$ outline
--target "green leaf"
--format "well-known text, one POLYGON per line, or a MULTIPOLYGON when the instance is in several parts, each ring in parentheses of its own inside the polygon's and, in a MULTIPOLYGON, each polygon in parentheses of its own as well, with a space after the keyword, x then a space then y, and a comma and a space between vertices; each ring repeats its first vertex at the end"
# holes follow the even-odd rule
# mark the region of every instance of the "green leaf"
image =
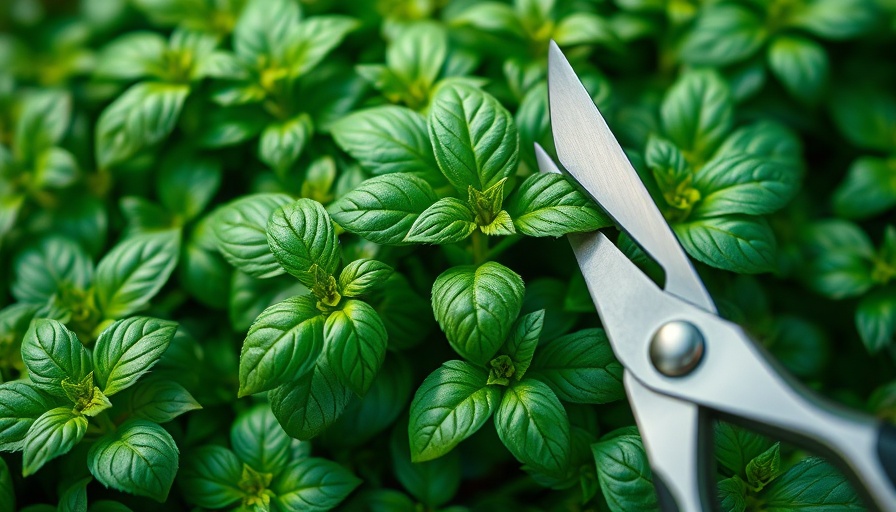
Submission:
POLYGON ((695 24, 684 40, 680 55, 681 59, 690 64, 708 66, 721 66, 744 60, 756 53, 766 40, 767 32, 759 18, 747 7, 722 3, 709 5, 701 10, 695 24))
POLYGON ((185 463, 178 476, 180 485, 184 488, 189 501, 203 508, 215 509, 224 508, 243 498, 245 492, 238 486, 242 472, 242 464, 232 451, 221 446, 213 445, 205 445, 191 451, 185 459, 185 463))
POLYGON ((322 432, 337 419, 353 396, 352 392, 334 373, 326 363, 326 358, 319 358, 313 371, 294 381, 276 388, 268 394, 272 411, 283 429, 292 437, 302 440, 311 439, 322 432))
POLYGON ((393 430, 389 445, 393 472, 400 483, 409 493, 428 507, 435 509, 444 505, 452 499, 458 491, 461 481, 461 460, 458 450, 436 459, 424 462, 412 462, 409 446, 408 430, 404 421, 400 421, 393 430))
POLYGON ((331 208, 333 220, 348 231, 378 244, 398 245, 404 243, 404 239, 420 214, 438 200, 433 188, 423 179, 408 173, 395 173, 376 177, 365 181, 352 191, 340 198, 331 208))
POLYGON ((56 399, 42 391, 36 386, 24 382, 13 381, 0 384, 0 450, 7 451, 19 451, 23 449, 26 435, 34 422, 49 409, 62 404, 62 400, 56 399))
POLYGON ((838 93, 837 100, 831 104, 833 117, 840 131, 845 138, 861 148, 874 149, 888 152, 892 150, 893 142, 896 138, 896 100, 888 95, 876 90, 849 90, 838 93))
POLYGON ((794 97, 801 100, 812 102, 818 99, 825 85, 827 79, 829 66, 827 53, 821 45, 807 38, 795 36, 777 36, 768 49, 768 61, 771 70, 794 97))
POLYGON ((674 231, 690 256, 702 262, 714 267, 735 272, 751 274, 772 271, 776 266, 775 256, 776 242, 768 224, 761 218, 734 215, 696 220, 673 226, 674 231))
POLYGON ((308 293, 309 289, 289 276, 280 276, 268 279, 258 279, 236 270, 230 284, 230 294, 228 308, 228 313, 233 329, 239 331, 247 331, 255 320, 267 307, 294 296, 308 293))
POLYGON ((720 421, 715 424, 714 432, 715 436, 715 456, 721 471, 725 474, 738 476, 746 478, 746 468, 750 461, 754 459, 772 447, 772 442, 763 436, 744 428, 720 421))
POLYGON ((325 318, 316 307, 316 299, 313 295, 307 294, 294 297, 270 306, 261 313, 252 325, 243 344, 240 359, 239 377, 240 383, 239 396, 246 396, 271 389, 294 380, 311 371, 324 346, 323 329, 325 318))
POLYGON ((293 0, 250 0, 242 10, 233 32, 233 47, 237 55, 250 62, 262 62, 265 58, 280 62, 284 57, 289 43, 292 39, 291 34, 298 28, 301 11, 298 3, 293 0))
POLYGON ((733 477, 718 481, 718 496, 719 502, 723 510, 727 510, 731 512, 746 512, 746 496, 747 490, 741 478, 733 477))
POLYGON ((174 228, 176 223, 172 215, 163 207, 153 202, 140 197, 132 196, 125 196, 118 202, 127 225, 125 236, 142 233, 152 232, 174 228))
POLYGON ((812 289, 830 298, 837 299, 858 296, 863 294, 875 285, 872 275, 872 265, 869 259, 859 254, 848 251, 841 251, 821 255, 811 260, 806 273, 808 283, 812 289))
POLYGON ((358 27, 358 22, 350 17, 335 15, 319 15, 301 21, 296 28, 291 29, 289 34, 290 38, 286 48, 284 59, 294 77, 302 76, 317 66, 335 47, 339 45, 349 32, 358 27))
POLYGON ((381 319, 374 309, 364 302, 349 299, 340 310, 335 311, 328 316, 324 328, 325 349, 327 359, 336 376, 358 395, 363 396, 371 385, 385 358, 387 342, 387 333, 381 319))
POLYGON ((80 245, 69 239, 59 236, 50 236, 40 241, 40 243, 19 253, 13 261, 14 279, 10 291, 17 301, 28 304, 45 305, 56 294, 71 288, 82 290, 88 289, 93 277, 93 265, 88 255, 80 245))
POLYGON ((811 512, 833 512, 859 510, 864 508, 862 503, 845 478, 823 459, 812 457, 803 460, 772 482, 765 488, 761 497, 764 503, 764 509, 770 512, 782 512, 796 510, 811 512))
POLYGON ((493 1, 484 1, 470 4, 465 10, 450 19, 452 25, 463 26, 471 26, 489 32, 500 32, 521 38, 525 37, 524 29, 516 13, 512 7, 506 4, 493 1))
POLYGON ((188 390, 175 381, 160 378, 141 382, 132 388, 127 404, 134 418, 145 419, 159 424, 168 422, 187 412, 202 408, 188 390))
POLYGON ((98 264, 94 281, 98 304, 106 318, 114 319, 124 317, 145 307, 164 285, 177 263, 179 253, 180 233, 175 230, 162 232, 142 234, 130 237, 119 243, 108 252, 98 264))
POLYGON ((132 385, 155 365, 168 347, 178 328, 177 323, 148 317, 132 317, 127 319, 116 321, 101 333, 95 345, 93 356, 97 382, 101 386, 105 395, 110 396, 132 385))
POLYGON ((158 196, 161 202, 170 212, 178 214, 186 220, 193 219, 203 211, 216 194, 221 184, 222 178, 222 165, 218 160, 192 155, 175 154, 165 161, 161 168, 157 185, 158 196))
POLYGON ((217 148, 233 146, 246 141, 258 135, 272 120, 270 115, 254 106, 247 105, 245 106, 231 106, 213 109, 207 116, 198 136, 198 144, 203 147, 210 148, 217 148))
POLYGON ((10 511, 15 510, 15 496, 12 476, 6 462, 0 457, 0 509, 10 511))
POLYGON ((839 216, 854 219, 862 219, 881 214, 896 206, 896 159, 883 159, 872 157, 861 157, 854 161, 851 165, 844 180, 838 186, 833 195, 834 209, 839 216))
POLYGON ((556 338, 540 345, 530 366, 530 377, 546 382, 560 399, 566 402, 600 404, 621 399, 624 395, 622 384, 622 368, 615 358, 605 332, 600 328, 582 330, 556 338))
POLYGON ((411 404, 408 431, 410 442, 411 458, 413 462, 429 461, 444 455, 449 452, 462 441, 477 431, 488 419, 499 404, 501 392, 498 387, 486 385, 488 374, 484 369, 463 361, 452 360, 444 363, 426 378, 417 391, 411 404))
POLYGON ((260 160, 282 175, 292 167, 300 155, 306 143, 312 135, 313 127, 310 117, 306 114, 302 114, 289 120, 268 125, 260 136, 258 153, 260 160))
POLYGON ((855 323, 863 342, 870 354, 876 353, 892 344, 896 338, 896 287, 877 290, 866 296, 859 302, 855 315, 855 323))
POLYGON ((780 443, 775 443, 772 447, 754 458, 748 463, 745 470, 748 484, 754 489, 760 490, 773 480, 780 474, 781 468, 780 443))
POLYGON ((28 163, 34 162, 40 153, 49 148, 58 144, 68 130, 71 121, 72 99, 70 95, 62 91, 49 89, 39 91, 28 94, 25 98, 16 124, 14 153, 20 161, 28 163))
POLYGON ((702 218, 734 214, 761 215, 771 213, 783 207, 796 195, 801 183, 801 172, 791 164, 775 159, 742 155, 710 160, 696 175, 694 184, 702 193, 702 199, 693 212, 694 217, 702 218))
POLYGON ((91 372, 79 382, 74 382, 68 378, 62 381, 61 386, 66 396, 74 406, 75 411, 87 416, 92 417, 96 416, 103 411, 113 406, 107 397, 98 387, 94 385, 94 374, 91 372))
POLYGON ((47 462, 70 451, 85 435, 87 427, 87 418, 69 407, 59 407, 50 410, 41 415, 30 427, 24 441, 23 476, 28 476, 35 473, 47 462))
POLYGON ((611 224, 608 218, 596 206, 592 201, 581 193, 562 175, 550 173, 537 173, 525 179, 509 199, 507 209, 513 220, 514 227, 522 234, 530 236, 550 236, 557 237, 574 232, 589 232, 611 224))
POLYGON ((644 155, 645 163, 649 166, 657 180, 659 186, 664 192, 669 188, 691 177, 693 172, 685 157, 679 149, 670 141, 661 137, 651 135, 648 140, 644 155))
POLYGON ((291 440, 279 426, 269 407, 263 404, 259 404, 238 416, 231 427, 230 436, 232 448, 238 458, 259 472, 278 474, 289 464, 291 440))
POLYGON ((330 275, 334 273, 340 259, 339 244, 332 221, 320 203, 309 199, 300 199, 292 203, 287 204, 275 211, 268 222, 267 229, 268 244, 273 255, 285 270, 307 286, 313 285, 313 277, 309 272, 313 265, 317 265, 330 275))
POLYGON ((384 323, 388 336, 390 348, 399 350, 415 346, 427 338, 434 324, 433 314, 429 302, 413 289, 405 278, 398 273, 394 273, 384 286, 381 291, 376 293, 370 302, 374 306, 384 323))
POLYGON ((684 73, 668 91, 661 106, 662 125, 667 136, 681 149, 696 158, 707 159, 730 131, 732 123, 732 100, 728 87, 717 73, 707 70, 697 70, 684 73))
POLYGON ((331 128, 331 133, 338 146, 359 162, 359 164, 374 175, 381 175, 399 172, 413 174, 431 181, 441 179, 430 142, 425 119, 422 115, 406 107, 388 105, 371 108, 354 112, 334 124, 331 128))
POLYGON ((59 396, 65 396, 62 389, 62 381, 66 379, 77 382, 82 380, 93 370, 88 350, 81 343, 75 334, 58 321, 47 319, 36 319, 32 323, 22 342, 21 351, 22 359, 27 368, 30 380, 39 388, 59 396))
POLYGON ((429 115, 430 138, 438 165, 449 182, 461 193, 466 193, 469 186, 481 191, 508 177, 515 171, 519 152, 519 136, 510 114, 493 96, 468 85, 456 84, 441 87, 433 100, 429 115))
POLYGON ((418 243, 446 244, 459 242, 467 238, 477 227, 473 212, 467 203, 459 199, 451 197, 446 197, 439 200, 422 212, 414 222, 403 242, 418 243))
POLYGON ((135 31, 123 35, 104 46, 99 55, 93 72, 95 76, 102 78, 125 80, 134 80, 153 75, 160 76, 165 70, 165 55, 168 45, 164 37, 157 33, 146 31, 135 31))
POLYGON ((96 157, 98 165, 103 168, 108 168, 125 161, 140 151, 161 141, 173 130, 190 89, 189 85, 155 82, 145 82, 134 85, 103 110, 96 124, 96 157))
POLYGON ((652 480, 652 474, 640 436, 628 429, 620 429, 609 434, 592 446, 600 487, 610 510, 614 512, 622 512, 634 509, 647 511, 659 510, 652 480))
POLYGON ((571 442, 569 422, 565 410, 557 397, 547 385, 535 379, 527 379, 510 385, 505 392, 502 400, 495 414, 495 425, 499 436, 506 447, 520 462, 552 474, 561 474, 565 472, 569 463, 571 442))
POLYGON ((435 317, 452 347, 460 355, 476 363, 484 365, 493 357, 503 343, 521 309, 524 290, 522 278, 511 270, 496 262, 487 262, 478 267, 470 266, 453 267, 442 273, 433 284, 432 294, 433 310, 435 317))
POLYGON ((442 25, 429 21, 421 21, 405 26, 397 35, 394 41, 387 46, 386 61, 389 69, 395 73, 407 86, 429 92, 436 81, 446 59, 448 51, 448 39, 446 31, 442 25))
POLYGON ((342 466, 334 462, 322 458, 310 457, 291 463, 275 480, 271 487, 276 494, 278 507, 283 510, 301 510, 311 512, 324 512, 333 509, 349 495, 362 481, 342 466))
POLYGON ((87 512, 88 508, 88 500, 86 490, 87 485, 94 479, 88 476, 76 482, 63 491, 60 495, 58 508, 59 512, 87 512))
POLYGON ((519 317, 514 323, 507 338, 498 352, 510 356, 514 366, 514 372, 513 376, 517 381, 521 380, 530 366, 535 351, 539 344, 539 337, 542 330, 545 314, 543 309, 519 317))
POLYGON ((286 194, 250 194, 232 202, 217 211, 212 226, 219 250, 226 260, 240 270, 251 276, 265 279, 282 274, 284 271, 272 253, 268 243, 267 232, 268 221, 279 208, 293 201, 286 194))
POLYGON ((339 283, 341 294, 345 297, 355 297, 363 295, 385 284, 394 271, 392 267, 373 259, 358 259, 345 266, 341 272, 339 278, 339 283))
POLYGON ((77 162, 73 154, 63 148, 53 147, 45 150, 37 157, 33 177, 35 187, 57 189, 65 188, 75 183, 78 178, 79 170, 77 162))
POLYGON ((802 149, 800 139, 792 130, 781 124, 773 121, 759 121, 737 129, 730 134, 715 153, 714 160, 720 160, 727 157, 744 154, 768 158, 773 158, 801 166, 802 149))
POLYGON ((804 29, 816 35, 830 39, 846 39, 862 34, 877 22, 878 14, 873 3, 866 0, 817 0, 804 4, 790 21, 791 25, 804 29))
POLYGON ((552 36, 558 45, 563 47, 584 44, 592 44, 616 47, 619 42, 612 25, 608 19, 589 12, 576 12, 560 20, 556 27, 552 36))
POLYGON ((103 485, 123 492, 151 498, 161 503, 166 500, 175 476, 178 465, 178 450, 170 434, 158 425, 142 419, 131 419, 120 425, 116 430, 101 437, 91 446, 87 458, 88 467, 91 473, 103 485))

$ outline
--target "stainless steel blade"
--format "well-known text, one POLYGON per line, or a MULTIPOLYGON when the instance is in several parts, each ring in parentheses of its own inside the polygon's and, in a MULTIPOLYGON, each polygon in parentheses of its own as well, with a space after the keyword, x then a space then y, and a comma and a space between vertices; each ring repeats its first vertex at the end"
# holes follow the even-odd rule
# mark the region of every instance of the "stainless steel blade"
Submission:
POLYGON ((563 166, 625 231, 652 257, 664 268, 666 276, 665 290, 708 311, 715 311, 714 303, 677 240, 591 98, 558 46, 552 40, 549 51, 549 103, 553 135, 560 162, 563 166))

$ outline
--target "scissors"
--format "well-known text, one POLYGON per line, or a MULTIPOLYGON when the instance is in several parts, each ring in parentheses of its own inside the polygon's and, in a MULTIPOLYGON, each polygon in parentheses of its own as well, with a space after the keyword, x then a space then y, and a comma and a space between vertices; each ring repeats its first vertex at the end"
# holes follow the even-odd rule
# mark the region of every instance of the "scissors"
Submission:
MULTIPOLYGON (((561 166, 666 273, 662 289, 636 267, 602 232, 567 235, 616 357, 624 367, 624 385, 646 450, 660 507, 664 511, 705 511, 717 509, 712 452, 712 418, 723 419, 810 447, 840 463, 866 498, 866 504, 887 511, 896 511, 896 427, 820 398, 787 374, 762 347, 752 341, 741 327, 718 316, 715 305, 688 258, 594 103, 558 46, 551 41, 548 62, 549 107, 556 150, 561 166)), ((536 144, 537 161, 541 172, 562 173, 548 154, 536 144)))

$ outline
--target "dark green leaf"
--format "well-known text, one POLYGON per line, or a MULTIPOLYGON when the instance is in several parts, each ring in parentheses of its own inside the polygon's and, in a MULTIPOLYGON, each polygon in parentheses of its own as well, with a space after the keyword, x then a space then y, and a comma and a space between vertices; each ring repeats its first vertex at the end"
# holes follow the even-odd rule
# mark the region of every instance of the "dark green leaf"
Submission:
POLYGON ((874 354, 891 345, 896 337, 896 289, 891 287, 877 290, 868 295, 861 300, 856 310, 855 319, 856 326, 863 342, 870 353, 874 354))
POLYGON ((831 39, 844 39, 856 36, 872 26, 877 20, 878 15, 872 2, 865 0, 817 0, 802 5, 790 22, 791 24, 823 37, 831 39))
POLYGON ((735 475, 746 478, 746 468, 749 462, 773 446, 772 442, 766 438, 749 430, 723 422, 718 422, 715 426, 715 455, 721 471, 728 475, 735 475))
POLYGON ((737 477, 733 477, 718 481, 718 497, 722 509, 732 512, 746 512, 746 487, 741 479, 737 477))
POLYGON ((864 510, 865 508, 845 478, 826 462, 819 458, 810 457, 797 464, 766 487, 762 495, 765 509, 770 512, 782 512, 796 510, 811 512, 831 512, 864 510))
POLYGON ((420 243, 446 244, 459 242, 467 238, 477 227, 473 212, 467 203, 457 198, 449 197, 440 199, 422 212, 414 222, 403 242, 420 243))
POLYGON ((394 429, 390 439, 389 449, 391 457, 393 471, 397 479, 408 492, 428 507, 435 509, 442 506, 451 500, 457 492, 461 482, 461 460, 458 452, 454 451, 434 460, 422 462, 412 462, 409 446, 408 431, 404 421, 400 421, 394 429))
POLYGON ((269 407, 264 404, 260 404, 239 415, 234 422, 230 432, 231 445, 238 458, 258 472, 276 474, 283 470, 289 462, 291 440, 279 426, 269 407))
POLYGON ((513 362, 514 368, 513 377, 518 381, 522 379, 530 365, 535 351, 539 344, 539 338, 543 325, 545 310, 539 310, 518 318, 514 323, 507 338, 499 352, 508 355, 513 362))
POLYGON ((779 160, 745 155, 740 155, 711 160, 696 174, 694 184, 702 193, 702 199, 693 212, 693 216, 701 218, 734 214, 760 215, 774 212, 786 205, 798 191, 801 183, 801 172, 791 164, 779 160))
POLYGON ((47 149, 39 154, 35 163, 34 178, 34 187, 41 188, 59 189, 67 187, 75 183, 78 178, 79 170, 77 162, 74 155, 65 149, 55 147, 47 149))
POLYGON ((773 233, 763 218, 732 215, 697 220, 672 226, 685 249, 694 258, 711 266, 740 273, 758 273, 773 270, 776 265, 775 258, 776 244, 773 233))
POLYGON ((535 379, 527 379, 513 384, 507 388, 500 404, 495 413, 495 424, 499 437, 512 454, 522 463, 545 471, 552 474, 561 474, 565 472, 569 462, 571 441, 569 423, 565 410, 557 397, 547 385, 535 379))
POLYGON ((556 338, 548 342, 543 342, 537 351, 530 367, 530 376, 543 381, 548 384, 561 400, 574 403, 605 403, 621 399, 624 394, 622 383, 622 367, 616 360, 604 330, 595 328, 583 330, 556 338))
POLYGON ((862 157, 852 163, 844 180, 836 189, 833 196, 834 207, 838 215, 847 218, 862 219, 883 213, 896 205, 896 160, 892 159, 887 160, 873 157, 862 157))
POLYGON ((286 194, 256 194, 243 197, 230 203, 217 211, 212 226, 218 244, 218 248, 227 261, 250 276, 261 278, 269 278, 285 272, 273 255, 268 244, 267 231, 268 221, 279 208, 293 201, 286 194))
POLYGON ((341 294, 345 297, 354 297, 366 294, 371 291, 385 284, 394 271, 391 267, 376 260, 368 259, 360 259, 352 262, 345 266, 341 272, 339 278, 339 285, 341 290, 341 294))
POLYGON ((86 290, 93 279, 93 264, 81 246, 67 238, 56 236, 51 236, 43 240, 36 246, 29 248, 18 254, 13 263, 15 277, 10 290, 13 296, 22 303, 44 305, 56 294, 71 288, 86 290))
POLYGON ((669 90, 663 101, 661 111, 662 122, 666 135, 683 150, 692 153, 694 157, 707 159, 721 142, 730 130, 732 122, 732 100, 727 86, 717 73, 707 70, 685 72, 669 90))
POLYGON ((337 378, 333 371, 326 365, 326 358, 320 358, 313 371, 295 381, 272 390, 269 395, 272 411, 283 429, 292 437, 303 440, 311 439, 323 431, 337 419, 353 395, 351 390, 337 378))
POLYGON ((831 104, 833 117, 844 137, 859 147, 884 151, 890 151, 896 136, 896 100, 880 91, 854 90, 838 94, 837 101, 831 104))
POLYGON ((747 465, 745 470, 748 484, 754 489, 760 490, 780 474, 781 459, 780 452, 780 443, 775 443, 772 447, 752 459, 747 465))
POLYGON ((93 75, 103 78, 126 80, 133 80, 152 75, 158 76, 165 71, 165 54, 169 47, 164 37, 156 33, 147 31, 138 31, 125 34, 104 46, 99 55, 93 75))
POLYGON ((7 451, 19 451, 23 449, 25 437, 35 420, 49 410, 58 405, 62 405, 62 401, 51 396, 42 391, 38 387, 28 383, 12 381, 0 384, 0 450, 7 451))
POLYGON ((36 319, 32 323, 22 342, 21 352, 23 361, 28 369, 30 380, 38 387, 48 392, 61 396, 65 396, 62 390, 62 381, 66 379, 76 382, 82 381, 93 369, 88 350, 82 345, 75 334, 58 321, 47 319, 36 319))
POLYGON ((159 424, 168 422, 181 415, 192 410, 202 409, 200 405, 189 392, 180 384, 174 381, 165 379, 155 379, 139 383, 133 387, 128 399, 128 409, 132 412, 133 417, 148 420, 159 424))
POLYGON ((285 270, 307 286, 311 286, 314 282, 313 277, 309 271, 316 265, 330 275, 334 273, 340 259, 339 244, 332 221, 320 203, 309 199, 300 199, 283 206, 273 213, 267 225, 268 244, 275 258, 285 270))
POLYGON ((397 36, 387 49, 386 60, 388 67, 408 86, 417 87, 426 92, 431 89, 439 74, 447 57, 448 47, 447 33, 442 25, 431 22, 423 21, 406 26, 397 36))
POLYGON ((114 323, 103 331, 96 342, 93 357, 97 382, 102 388, 104 394, 110 396, 132 385, 155 365, 168 347, 178 327, 177 323, 148 317, 131 317, 114 323))
POLYGON ((239 500, 244 496, 244 491, 237 486, 241 478, 242 464, 233 452, 221 446, 207 445, 190 452, 185 459, 185 464, 179 474, 179 482, 186 491, 186 495, 191 502, 205 508, 217 509, 225 507, 239 500))
POLYGON ((12 511, 15 510, 15 503, 16 503, 12 477, 9 469, 5 461, 0 457, 0 509, 12 511))
POLYGON ((197 157, 192 155, 186 156, 178 154, 165 162, 161 169, 157 188, 160 201, 168 210, 181 216, 186 220, 192 219, 202 212, 218 191, 222 178, 221 162, 209 158, 197 157))
POLYGON ((700 10, 700 14, 694 26, 684 41, 681 51, 681 59, 691 64, 713 66, 721 66, 743 60, 753 55, 764 43, 767 33, 760 19, 747 7, 722 3, 709 5, 700 10))
POLYGON ((822 46, 809 39, 796 36, 778 36, 772 43, 769 49, 768 57, 769 65, 772 71, 794 97, 802 100, 813 101, 819 97, 826 83, 829 67, 827 54, 822 46))
POLYGON ((338 310, 329 315, 324 326, 324 333, 326 356, 330 366, 338 378, 357 394, 363 396, 371 385, 385 357, 387 342, 387 333, 381 319, 374 309, 364 302, 357 300, 349 300, 338 310))
POLYGON ((442 273, 433 284, 432 297, 434 314, 452 347, 460 355, 479 364, 486 364, 495 354, 504 342, 521 308, 524 291, 522 279, 515 272, 495 262, 487 262, 478 267, 462 266, 452 268, 442 273))
POLYGON ((91 476, 80 480, 71 485, 61 493, 58 508, 60 512, 87 512, 88 508, 88 502, 86 488, 89 483, 93 480, 91 476))
POLYGON ((306 114, 302 114, 294 118, 267 126, 261 134, 258 151, 260 160, 282 175, 291 168, 300 155, 306 143, 312 134, 313 128, 310 117, 306 114))
POLYGON ((646 511, 659 510, 652 480, 652 475, 640 436, 636 433, 629 430, 619 430, 609 434, 592 446, 600 487, 611 512, 623 512, 634 509, 646 511))
POLYGON ((291 40, 291 33, 297 29, 301 13, 298 3, 293 0, 250 0, 240 15, 233 32, 233 46, 236 53, 242 58, 251 62, 259 62, 265 58, 280 62, 284 57, 288 44, 291 40))
POLYGON ((272 488, 276 494, 278 506, 283 510, 301 510, 311 512, 325 512, 333 509, 349 495, 362 482, 342 466, 325 459, 309 457, 295 462, 286 467, 273 483, 272 488))
POLYGON ((15 130, 15 141, 14 152, 20 161, 32 163, 42 151, 59 143, 67 131, 71 122, 72 98, 61 90, 45 89, 26 96, 15 130))
POLYGON ((520 233, 530 236, 552 236, 557 237, 574 232, 589 232, 611 224, 608 218, 596 206, 592 201, 581 193, 562 175, 550 173, 537 173, 525 179, 508 201, 507 210, 513 220, 513 225, 520 233))
POLYGON ((29 429, 24 441, 23 476, 27 476, 35 473, 47 462, 52 459, 68 452, 83 438, 87 428, 87 418, 69 407, 59 407, 48 411, 35 420, 29 429))
POLYGON ((325 15, 321 16, 315 16, 302 21, 298 26, 289 32, 290 37, 286 51, 285 60, 293 76, 302 76, 317 66, 335 47, 339 45, 349 32, 357 28, 358 22, 354 19, 338 15, 325 15))
POLYGON ((258 279, 239 271, 235 271, 230 286, 230 293, 228 309, 231 323, 234 329, 238 331, 247 331, 255 320, 267 307, 297 295, 306 294, 310 291, 290 276, 280 276, 267 279, 258 279))

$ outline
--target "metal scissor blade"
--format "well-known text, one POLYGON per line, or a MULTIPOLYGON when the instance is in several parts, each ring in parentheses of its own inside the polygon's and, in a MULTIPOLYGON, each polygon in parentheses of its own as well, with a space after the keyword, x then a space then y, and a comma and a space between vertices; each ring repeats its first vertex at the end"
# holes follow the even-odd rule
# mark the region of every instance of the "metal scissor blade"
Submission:
POLYGON ((674 235, 587 92, 558 46, 552 40, 549 51, 549 102, 553 136, 561 164, 633 239, 664 268, 666 275, 666 291, 709 311, 715 312, 714 303, 674 235))

